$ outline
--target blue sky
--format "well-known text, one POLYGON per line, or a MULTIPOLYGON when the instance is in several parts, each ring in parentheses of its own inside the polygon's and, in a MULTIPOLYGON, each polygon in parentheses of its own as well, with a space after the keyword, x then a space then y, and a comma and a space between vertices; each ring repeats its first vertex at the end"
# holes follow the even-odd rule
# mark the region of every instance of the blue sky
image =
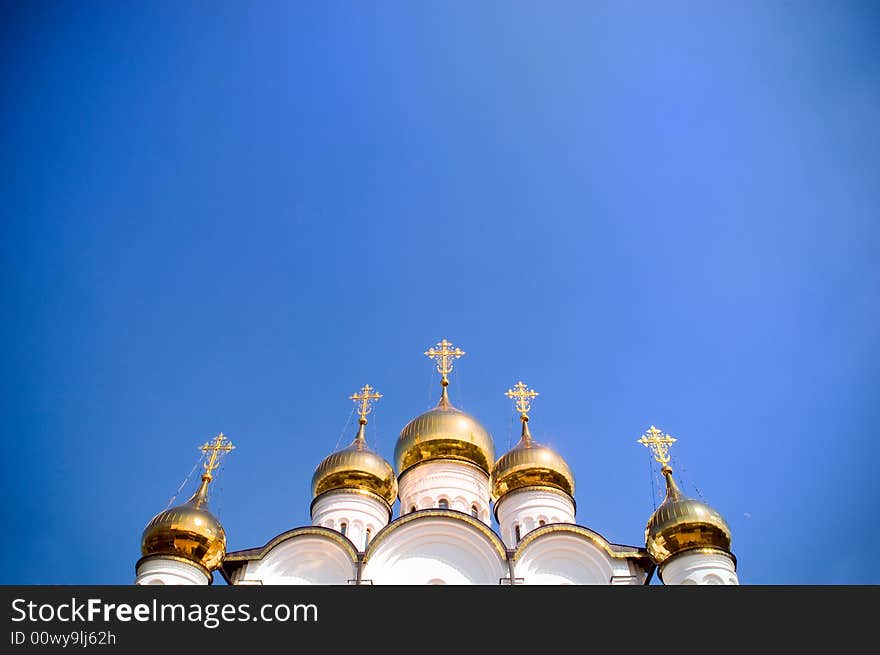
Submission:
POLYGON ((677 438, 673 462, 682 490, 716 507, 730 523, 740 579, 748 584, 879 583, 873 559, 880 533, 880 465, 875 451, 880 412, 880 267, 875 256, 880 230, 880 56, 876 38, 880 17, 872 3, 824 2, 598 2, 427 3, 7 3, 0 11, 0 193, 2 197, 2 496, 4 584, 130 584, 143 527, 168 501, 198 459, 197 446, 222 430, 236 443, 213 489, 212 504, 227 530, 229 550, 260 546, 278 533, 309 522, 310 476, 320 459, 355 436, 349 395, 367 382, 384 394, 367 427, 370 444, 389 459, 402 425, 438 400, 437 375, 421 352, 445 336, 468 352, 452 374, 451 398, 490 429, 499 455, 519 437, 516 416, 503 392, 520 378, 541 392, 532 412, 532 435, 565 455, 577 478, 578 521, 616 543, 638 545, 660 491, 656 468, 637 439, 652 422, 677 438))

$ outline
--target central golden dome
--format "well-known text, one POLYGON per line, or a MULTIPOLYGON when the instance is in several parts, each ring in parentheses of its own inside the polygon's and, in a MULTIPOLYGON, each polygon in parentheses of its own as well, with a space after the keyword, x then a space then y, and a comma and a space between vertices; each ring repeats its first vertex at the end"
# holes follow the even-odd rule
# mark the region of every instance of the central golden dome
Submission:
POLYGON ((519 442, 496 462, 492 469, 491 480, 492 496, 495 501, 508 492, 524 487, 539 486, 549 487, 558 489, 573 497, 575 484, 573 475, 567 463, 558 453, 546 446, 536 443, 532 438, 528 428, 528 417, 523 416, 522 421, 522 436, 519 442))
POLYGON ((677 553, 698 548, 711 548, 730 553, 731 535, 730 528, 719 512, 702 502, 682 496, 671 474, 673 470, 665 465, 662 471, 666 479, 667 491, 666 497, 648 521, 645 531, 646 546, 649 554, 656 564, 661 564, 677 553))
POLYGON ((390 464, 367 446, 364 436, 364 426, 367 420, 362 420, 355 440, 348 446, 327 456, 316 469, 312 479, 312 492, 314 498, 325 492, 340 489, 352 489, 370 492, 380 497, 391 506, 396 501, 398 489, 396 476, 390 464))
POLYGON ((454 407, 449 401, 445 383, 438 406, 411 420, 402 430, 395 448, 394 459, 397 470, 400 474, 420 462, 439 459, 450 459, 470 462, 480 467, 488 474, 494 461, 494 447, 491 435, 474 417, 454 407))
POLYGON ((225 554, 226 542, 225 531, 217 518, 207 509, 207 488, 211 478, 207 475, 202 477, 202 482, 197 492, 185 503, 159 513, 147 524, 142 536, 141 550, 143 556, 164 555, 182 557, 199 565, 210 572, 218 568, 225 554))

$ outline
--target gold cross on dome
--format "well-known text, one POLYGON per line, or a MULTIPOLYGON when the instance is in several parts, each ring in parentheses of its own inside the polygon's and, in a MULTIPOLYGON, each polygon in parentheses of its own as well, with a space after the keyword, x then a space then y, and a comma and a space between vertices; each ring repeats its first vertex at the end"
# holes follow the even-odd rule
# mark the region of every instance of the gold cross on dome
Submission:
POLYGON ((453 360, 467 354, 458 347, 453 348, 453 344, 445 339, 444 339, 436 345, 440 348, 432 347, 423 354, 427 356, 433 360, 437 361, 437 371, 441 374, 443 383, 447 383, 447 377, 453 368, 453 360))
POLYGON ((366 384, 356 393, 349 397, 356 403, 361 405, 357 408, 361 421, 366 422, 366 417, 372 410, 372 402, 381 398, 382 394, 378 393, 375 389, 368 384, 366 384))
POLYGON ((515 407, 520 413, 522 417, 528 418, 528 414, 530 410, 530 400, 538 396, 539 393, 527 387, 521 380, 513 388, 509 390, 504 394, 515 401, 515 407))
POLYGON ((665 467, 670 460, 669 447, 678 440, 667 434, 663 434, 661 430, 652 425, 637 442, 642 444, 650 449, 654 455, 655 460, 665 467))
POLYGON ((199 449, 206 454, 210 452, 209 460, 204 463, 205 472, 204 475, 211 479, 213 471, 219 467, 219 459, 222 453, 227 453, 235 448, 235 447, 221 431, 214 439, 213 442, 207 442, 199 449))

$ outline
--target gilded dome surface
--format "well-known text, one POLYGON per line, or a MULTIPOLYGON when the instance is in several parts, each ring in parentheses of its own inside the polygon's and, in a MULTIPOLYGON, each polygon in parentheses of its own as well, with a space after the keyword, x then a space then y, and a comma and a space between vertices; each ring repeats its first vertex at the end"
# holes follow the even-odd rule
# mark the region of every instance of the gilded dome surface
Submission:
POLYGON ((411 420, 402 430, 395 448, 394 458, 397 471, 401 473, 420 462, 437 459, 451 459, 471 462, 489 473, 494 459, 494 447, 491 435, 474 417, 452 406, 449 401, 445 386, 438 406, 411 420))
POLYGON ((207 482, 204 478, 198 491, 185 503, 160 512, 147 524, 142 536, 141 550, 143 556, 160 555, 167 555, 185 558, 211 571, 218 568, 225 553, 226 543, 225 531, 217 518, 207 510, 207 482))
POLYGON ((645 531, 646 546, 649 554, 654 562, 659 565, 674 555, 683 551, 699 548, 712 548, 730 553, 731 535, 730 528, 719 512, 702 502, 682 496, 671 474, 671 469, 664 467, 663 472, 666 478, 667 496, 648 521, 645 531))
POLYGON ((491 475, 492 498, 496 501, 505 494, 516 489, 532 486, 542 486, 556 488, 573 497, 575 484, 572 472, 565 460, 557 453, 549 447, 536 443, 530 436, 527 418, 523 423, 523 436, 514 447, 495 462, 491 475))
POLYGON ((363 434, 364 421, 360 427, 356 439, 348 446, 327 456, 318 466, 312 478, 312 491, 313 497, 332 490, 341 489, 353 489, 371 492, 381 497, 391 506, 397 498, 397 478, 390 464, 367 446, 363 434))

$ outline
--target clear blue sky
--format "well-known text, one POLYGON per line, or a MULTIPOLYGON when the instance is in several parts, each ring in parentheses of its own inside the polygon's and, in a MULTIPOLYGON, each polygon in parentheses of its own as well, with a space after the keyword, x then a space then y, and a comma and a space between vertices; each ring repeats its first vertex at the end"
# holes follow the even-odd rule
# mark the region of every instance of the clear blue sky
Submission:
POLYGON ((742 583, 880 583, 874 559, 880 535, 880 462, 876 452, 880 413, 880 54, 875 3, 829 2, 439 2, 5 3, 0 11, 0 189, 2 196, 2 524, 0 584, 131 583, 143 525, 166 504, 199 457, 196 447, 221 430, 239 446, 226 460, 211 501, 227 530, 229 550, 259 546, 280 532, 309 522, 310 476, 322 457, 355 436, 348 395, 369 382, 385 395, 372 414, 367 440, 389 459, 401 426, 437 401, 437 377, 422 352, 445 336, 468 352, 452 373, 451 397, 491 430, 499 456, 519 436, 515 412, 503 392, 520 378, 540 391, 532 416, 533 435, 565 455, 577 478, 578 521, 616 543, 639 545, 655 502, 649 452, 635 441, 652 422, 678 438, 673 462, 684 492, 701 497, 727 517, 742 583))

